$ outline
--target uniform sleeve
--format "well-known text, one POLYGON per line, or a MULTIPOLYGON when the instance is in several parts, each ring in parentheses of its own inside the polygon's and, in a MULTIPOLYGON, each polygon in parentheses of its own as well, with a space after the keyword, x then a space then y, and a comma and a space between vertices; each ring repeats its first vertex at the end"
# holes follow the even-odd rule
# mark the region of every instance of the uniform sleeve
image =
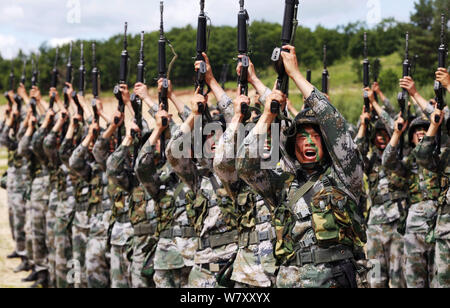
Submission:
POLYGON ((417 163, 428 170, 437 173, 443 172, 447 166, 443 166, 443 169, 441 169, 441 161, 440 156, 436 155, 435 150, 437 145, 436 140, 434 137, 425 136, 422 141, 418 146, 417 145, 413 151, 416 158, 417 163))
POLYGON ((183 111, 180 113, 179 114, 180 119, 184 122, 189 116, 191 113, 191 109, 189 107, 185 105, 183 111))
POLYGON ((18 145, 14 138, 11 138, 11 129, 13 129, 9 126, 5 125, 1 135, 1 142, 8 150, 12 151, 16 150, 18 145))
POLYGON ((38 159, 43 165, 47 165, 48 159, 44 151, 43 142, 47 134, 47 129, 41 128, 33 135, 33 137, 31 143, 31 147, 33 152, 38 159))
POLYGON ((385 168, 389 170, 394 172, 403 177, 407 177, 407 171, 406 173, 407 168, 404 162, 398 159, 398 152, 399 146, 393 147, 389 143, 383 153, 382 159, 382 163, 385 168))
MULTIPOLYGON (((180 147, 182 150, 183 140, 186 140, 191 137, 182 133, 181 126, 174 131, 168 145, 166 151, 166 155, 167 159, 173 168, 176 173, 184 183, 188 185, 196 194, 199 189, 201 178, 199 173, 197 167, 190 156, 191 155, 191 149, 186 149, 185 154, 187 155, 176 155, 181 153, 180 147)), ((189 144, 191 144, 191 140, 187 140, 189 144)))
POLYGON ((73 152, 69 160, 69 165, 71 170, 72 170, 81 176, 87 181, 89 182, 91 178, 92 172, 92 170, 87 158, 89 153, 88 152, 88 148, 80 144, 73 152))
POLYGON ((262 158, 261 157, 259 151, 256 150, 258 146, 258 135, 255 135, 254 128, 245 139, 242 145, 240 146, 237 157, 237 170, 239 177, 266 200, 270 205, 274 207, 278 206, 280 192, 284 183, 284 178, 270 169, 266 169, 261 167, 262 158))
POLYGON ((33 154, 31 150, 31 142, 32 136, 27 136, 25 135, 20 141, 18 147, 18 153, 19 155, 28 159, 32 159, 31 158, 33 154))
POLYGON ((50 161, 55 162, 59 160, 58 154, 57 143, 57 133, 51 131, 45 138, 44 140, 43 147, 45 153, 49 160, 50 161))
POLYGON ((142 148, 138 155, 135 168, 136 175, 140 183, 144 186, 147 191, 155 200, 158 198, 159 190, 161 183, 159 175, 157 173, 157 162, 161 157, 160 153, 157 151, 155 146, 150 144, 150 137, 142 148))
POLYGON ((109 150, 110 140, 102 137, 99 137, 95 143, 94 147, 92 152, 95 160, 99 165, 102 170, 102 171, 106 171, 106 162, 110 154, 109 150))
POLYGON ((130 151, 130 147, 126 147, 122 145, 114 152, 110 155, 107 161, 107 176, 111 179, 113 183, 117 185, 126 191, 130 191, 131 187, 131 181, 130 177, 129 170, 126 170, 125 166, 126 162, 126 158, 130 151))
POLYGON ((230 123, 233 117, 234 113, 234 107, 232 99, 226 94, 223 94, 218 103, 218 107, 221 112, 224 116, 226 123, 230 123))
POLYGON ((388 98, 386 98, 383 102, 385 111, 390 115, 395 115, 396 113, 396 112, 392 104, 388 98))
POLYGON ((66 167, 70 168, 70 164, 69 161, 74 148, 73 141, 73 139, 69 139, 65 138, 61 144, 59 151, 58 150, 59 156, 62 162, 66 167))
POLYGON ((219 178, 230 196, 234 199, 237 197, 236 194, 237 190, 236 188, 239 183, 239 179, 238 174, 236 167, 236 162, 235 158, 236 148, 235 143, 236 145, 237 126, 229 125, 225 132, 221 137, 217 146, 214 159, 214 170, 219 178))
POLYGON ((355 200, 359 200, 362 193, 363 169, 363 163, 360 154, 356 145, 353 141, 350 132, 346 129, 347 123, 345 119, 330 103, 324 95, 315 88, 311 95, 307 98, 305 102, 313 111, 319 123, 323 138, 333 163, 337 175, 342 183, 347 188, 347 192, 354 196, 355 200))

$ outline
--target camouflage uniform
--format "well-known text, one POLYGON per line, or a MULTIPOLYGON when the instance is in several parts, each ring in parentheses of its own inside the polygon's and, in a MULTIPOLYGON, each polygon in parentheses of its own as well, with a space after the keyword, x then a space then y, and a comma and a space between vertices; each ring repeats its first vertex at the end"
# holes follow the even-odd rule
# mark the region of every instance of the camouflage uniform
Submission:
POLYGON ((434 258, 435 272, 434 279, 431 285, 436 288, 450 288, 450 201, 449 178, 450 171, 449 166, 450 155, 448 139, 442 148, 440 158, 435 155, 436 142, 435 138, 426 136, 415 150, 417 161, 420 165, 440 174, 441 178, 441 194, 439 198, 439 206, 438 213, 435 224, 435 228, 433 233, 435 241, 435 260, 434 258))
POLYGON ((27 188, 26 175, 24 167, 26 166, 26 159, 19 155, 18 148, 18 142, 25 133, 23 125, 21 125, 20 129, 14 133, 11 134, 12 128, 5 125, 1 136, 2 142, 8 149, 8 161, 9 161, 7 189, 8 193, 8 205, 11 212, 10 225, 12 229, 13 238, 16 243, 15 251, 23 259, 27 259, 25 226, 26 220, 26 204, 25 199, 27 188))
MULTIPOLYGON (((356 139, 356 143, 364 158, 364 170, 368 178, 368 186, 371 205, 369 210, 369 214, 367 234, 367 258, 373 262, 377 262, 374 268, 380 272, 374 272, 375 276, 370 278, 370 284, 372 288, 402 288, 406 287, 403 271, 404 256, 403 258, 404 245, 403 236, 397 231, 399 220, 403 214, 406 208, 407 197, 407 181, 392 172, 385 169, 382 165, 382 152, 372 145, 372 154, 368 157, 369 143, 364 139, 356 139)), ((376 123, 375 131, 385 128, 389 135, 392 129, 390 117, 385 110, 381 116, 381 121, 376 123)))
POLYGON ((108 157, 107 164, 107 173, 109 180, 109 185, 110 194, 114 196, 114 206, 113 211, 114 221, 111 233, 111 284, 112 288, 129 288, 133 285, 131 283, 130 270, 131 264, 128 257, 128 253, 131 247, 130 242, 133 236, 134 232, 133 226, 128 215, 129 207, 129 176, 124 167, 130 161, 124 162, 127 158, 128 148, 121 145, 108 157))
MULTIPOLYGON (((56 284, 58 288, 64 288, 73 287, 75 280, 81 279, 79 269, 73 260, 72 224, 75 214, 75 209, 77 204, 76 199, 76 186, 79 180, 79 176, 69 168, 70 166, 69 161, 76 144, 81 143, 82 133, 82 124, 80 123, 72 139, 64 138, 58 151, 58 156, 62 163, 61 170, 58 177, 58 189, 60 202, 55 213, 56 219, 54 230, 55 236, 55 257, 56 279, 56 284)), ((56 149, 57 135, 51 132, 46 140, 48 144, 47 147, 56 149)))
POLYGON ((29 142, 31 149, 38 160, 39 167, 37 167, 36 175, 32 183, 31 197, 32 211, 32 222, 33 244, 33 257, 35 264, 35 268, 36 272, 41 272, 48 271, 48 249, 46 245, 46 215, 48 207, 50 188, 50 178, 48 166, 48 159, 44 152, 43 145, 44 138, 48 133, 49 128, 43 128, 41 127, 34 133, 32 138, 24 137, 27 143, 29 142))
POLYGON ((410 199, 410 205, 406 224, 405 245, 405 271, 406 281, 408 288, 425 288, 430 286, 432 280, 434 268, 434 246, 426 242, 426 236, 430 229, 430 224, 434 220, 437 213, 437 199, 440 193, 439 175, 417 165, 413 152, 402 161, 398 161, 398 147, 393 147, 389 144, 383 154, 383 164, 388 170, 392 170, 398 175, 408 179, 410 199))
POLYGON ((87 243, 85 261, 86 265, 87 283, 89 288, 108 288, 110 284, 109 281, 110 276, 109 263, 109 251, 107 251, 107 244, 109 223, 112 214, 111 209, 111 200, 108 194, 108 179, 100 164, 96 162, 86 146, 79 145, 72 155, 70 162, 71 167, 89 183, 89 190, 88 211, 90 231, 87 243))
MULTIPOLYGON (((218 143, 214 160, 214 169, 217 175, 221 180, 228 193, 232 198, 239 213, 239 249, 233 264, 233 269, 231 280, 236 282, 236 287, 272 287, 275 283, 276 261, 273 252, 273 247, 272 242, 275 238, 275 230, 273 222, 273 217, 274 209, 269 206, 260 195, 251 190, 249 186, 237 176, 235 154, 237 151, 235 144, 237 137, 237 128, 230 124, 218 143)), ((229 104, 232 105, 232 100, 228 99, 229 104)))
MULTIPOLYGON (((154 258, 153 263, 155 271, 153 279, 157 288, 178 288, 187 287, 189 274, 194 262, 194 255, 197 248, 197 237, 194 228, 190 226, 186 211, 186 197, 189 192, 189 188, 180 181, 173 171, 169 163, 163 161, 160 154, 148 139, 140 151, 137 161, 135 170, 140 183, 143 185, 152 198, 154 210, 153 214, 157 221, 157 227, 155 239, 157 243, 154 248, 154 258)), ((170 128, 175 129, 173 122, 170 128)), ((166 137, 166 141, 171 139, 166 137)))
MULTIPOLYGON (((173 133, 166 152, 167 158, 173 169, 181 179, 194 192, 187 195, 187 216, 199 236, 198 246, 194 259, 194 265, 189 276, 189 287, 200 288, 213 288, 217 286, 217 274, 233 260, 238 250, 238 214, 233 201, 228 195, 222 184, 213 172, 213 160, 202 158, 197 165, 191 158, 176 158, 173 154, 185 136, 182 129, 178 128, 173 133)), ((228 123, 233 115, 233 106, 225 94, 218 102, 218 106, 228 123)))
MULTIPOLYGON (((365 235, 359 202, 362 191, 363 170, 360 155, 347 129, 346 121, 342 116, 316 88, 304 102, 312 109, 303 111, 299 116, 299 120, 310 118, 320 126, 324 145, 328 151, 330 158, 322 161, 313 174, 308 174, 291 154, 284 157, 283 163, 296 169, 281 173, 274 170, 261 168, 262 158, 254 155, 259 141, 253 130, 248 134, 239 150, 237 169, 240 177, 258 193, 262 196, 267 203, 275 209, 276 238, 275 255, 281 265, 277 277, 277 287, 286 288, 299 287, 303 288, 356 287, 356 253, 360 254, 365 239, 365 235)), ((292 151, 295 144, 288 139, 286 149, 292 151)))

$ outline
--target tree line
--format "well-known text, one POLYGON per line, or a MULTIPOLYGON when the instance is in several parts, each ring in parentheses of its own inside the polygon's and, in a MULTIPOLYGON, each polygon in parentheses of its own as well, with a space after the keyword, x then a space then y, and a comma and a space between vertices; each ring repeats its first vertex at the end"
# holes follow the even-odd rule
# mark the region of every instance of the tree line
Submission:
MULTIPOLYGON (((362 61, 364 52, 363 35, 367 32, 369 57, 374 58, 389 55, 398 51, 404 58, 405 32, 410 32, 410 53, 411 57, 417 54, 415 77, 419 83, 430 82, 437 65, 437 49, 440 43, 440 15, 444 12, 448 17, 449 0, 420 0, 415 2, 415 10, 411 15, 409 23, 401 23, 391 18, 385 19, 369 30, 364 22, 356 22, 330 29, 321 26, 311 29, 300 25, 296 34, 296 46, 302 68, 316 68, 322 65, 323 57, 323 46, 327 44, 327 64, 331 65, 335 62, 349 57, 354 59, 355 76, 361 80, 360 62, 362 61)), ((190 26, 174 28, 165 34, 174 47, 178 57, 170 77, 177 86, 187 86, 193 83, 193 68, 196 40, 196 29, 190 26)), ((265 69, 271 65, 270 57, 273 49, 279 44, 281 33, 281 25, 264 21, 253 21, 249 28, 249 40, 250 56, 257 69, 265 69)), ((237 52, 236 42, 237 28, 228 26, 211 27, 208 51, 217 78, 224 64, 229 64, 231 68, 228 72, 228 80, 237 77, 234 69, 237 52)), ((105 91, 111 90, 118 80, 120 55, 123 48, 123 35, 118 34, 108 39, 95 42, 98 66, 101 72, 101 88, 105 91)), ((32 70, 31 57, 38 63, 40 88, 47 90, 50 86, 50 75, 54 64, 56 49, 44 43, 36 54, 26 55, 21 52, 12 61, 16 83, 17 85, 22 74, 23 60, 27 59, 26 70, 27 86, 29 88, 32 70)), ((154 86, 157 75, 158 48, 159 30, 145 34, 146 83, 154 86)), ((128 35, 130 61, 129 62, 130 71, 128 83, 133 84, 136 79, 136 68, 139 58, 140 34, 128 35)), ((58 69, 60 73, 59 88, 64 81, 69 49, 69 45, 59 47, 58 69)), ((0 57, 0 88, 3 92, 7 88, 11 62, 0 57)), ((87 73, 87 90, 91 89, 89 72, 92 68, 91 45, 93 41, 83 41, 87 73)), ((74 79, 78 79, 78 68, 80 64, 80 41, 75 41, 73 51, 74 79)), ((384 82, 396 76, 382 71, 381 77, 386 76, 384 82)), ((167 48, 167 57, 169 62, 172 56, 169 48, 167 48)), ((448 30, 445 36, 448 42, 448 30)))

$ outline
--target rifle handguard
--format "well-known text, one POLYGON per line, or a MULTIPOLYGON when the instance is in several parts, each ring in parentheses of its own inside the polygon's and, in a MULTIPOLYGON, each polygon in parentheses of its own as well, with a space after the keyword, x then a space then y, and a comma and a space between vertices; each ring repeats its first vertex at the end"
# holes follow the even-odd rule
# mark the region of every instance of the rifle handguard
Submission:
POLYGON ((241 103, 241 114, 246 115, 248 113, 249 109, 249 108, 248 104, 244 103, 241 103))
POLYGON ((279 114, 280 112, 280 104, 279 102, 274 100, 274 101, 271 102, 270 110, 272 114, 279 114))

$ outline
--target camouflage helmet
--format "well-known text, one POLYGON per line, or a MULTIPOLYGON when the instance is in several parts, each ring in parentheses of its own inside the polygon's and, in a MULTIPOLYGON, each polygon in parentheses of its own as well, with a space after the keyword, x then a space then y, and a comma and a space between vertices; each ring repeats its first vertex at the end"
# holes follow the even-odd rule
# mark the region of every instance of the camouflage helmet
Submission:
POLYGON ((376 137, 376 132, 384 130, 385 131, 386 131, 389 137, 392 137, 391 131, 387 128, 384 122, 379 119, 374 123, 373 129, 371 132, 370 140, 374 143, 374 141, 376 137))
POLYGON ((414 147, 414 144, 412 142, 414 131, 421 127, 425 128, 427 131, 430 125, 430 121, 425 117, 418 117, 412 121, 409 128, 408 133, 408 139, 411 147, 414 147))

